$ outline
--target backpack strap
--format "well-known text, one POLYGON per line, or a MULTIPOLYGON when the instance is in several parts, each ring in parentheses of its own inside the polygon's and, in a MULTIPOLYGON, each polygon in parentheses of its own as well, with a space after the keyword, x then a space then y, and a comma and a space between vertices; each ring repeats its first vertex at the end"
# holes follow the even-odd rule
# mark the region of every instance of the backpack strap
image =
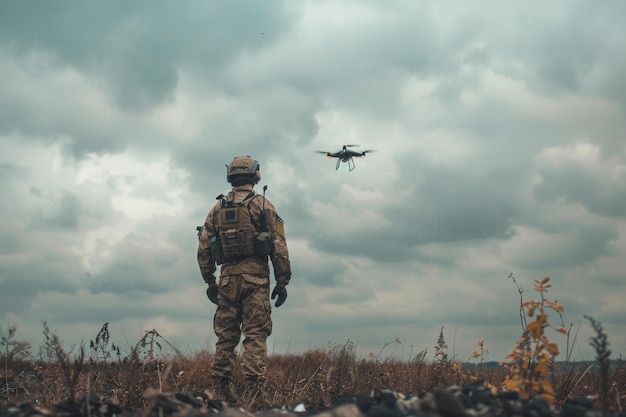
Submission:
POLYGON ((240 204, 245 206, 247 207, 251 200, 259 194, 255 193, 257 192, 251 191, 242 201, 240 204))

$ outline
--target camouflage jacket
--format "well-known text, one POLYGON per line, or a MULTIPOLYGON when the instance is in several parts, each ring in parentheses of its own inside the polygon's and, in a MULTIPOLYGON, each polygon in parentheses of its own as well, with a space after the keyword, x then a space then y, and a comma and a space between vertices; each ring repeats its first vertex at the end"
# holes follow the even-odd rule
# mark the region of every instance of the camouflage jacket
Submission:
MULTIPOLYGON (((274 244, 274 251, 270 256, 276 281, 287 285, 291 276, 291 270, 283 223, 272 203, 263 196, 258 195, 249 202, 248 206, 254 224, 258 227, 257 231, 260 231, 260 215, 264 207, 266 213, 268 229, 274 244)), ((215 280, 214 274, 217 268, 211 253, 209 241, 212 236, 216 236, 219 232, 217 229, 218 219, 217 215, 221 207, 221 202, 217 202, 212 208, 207 216, 199 237, 199 244, 197 254, 197 259, 203 279, 208 283, 215 280)), ((268 259, 257 256, 251 256, 233 261, 227 261, 221 265, 220 276, 247 274, 269 279, 269 268, 268 259)), ((253 190, 253 185, 233 186, 234 202, 238 203, 244 200, 253 190)))

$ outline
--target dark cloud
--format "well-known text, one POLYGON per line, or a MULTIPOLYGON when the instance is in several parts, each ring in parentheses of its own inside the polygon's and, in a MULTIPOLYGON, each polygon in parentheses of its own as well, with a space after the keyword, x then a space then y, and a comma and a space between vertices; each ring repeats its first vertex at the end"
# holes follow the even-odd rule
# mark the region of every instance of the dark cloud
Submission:
POLYGON ((541 181, 534 189, 535 198, 544 203, 556 202, 563 198, 570 203, 578 203, 582 204, 595 214, 602 216, 626 217, 626 178, 601 178, 589 169, 574 162, 554 166, 547 164, 540 169, 541 181))
POLYGON ((259 47, 279 35, 284 28, 281 1, 266 5, 235 1, 224 4, 212 2, 193 2, 183 6, 161 1, 156 2, 140 1, 129 4, 119 2, 105 6, 94 4, 77 5, 65 0, 49 4, 36 6, 32 3, 5 4, 0 22, 2 39, 15 50, 26 51, 33 49, 48 51, 71 66, 81 68, 94 76, 102 78, 120 106, 125 109, 135 111, 147 108, 171 98, 178 79, 178 64, 200 64, 205 75, 219 73, 224 64, 243 49, 259 47), (234 22, 240 22, 242 30, 236 32, 230 31, 234 22), (154 27, 160 28, 158 33, 153 32, 154 27))
MULTIPOLYGON (((108 322, 115 324, 123 321, 129 317, 137 318, 145 322, 155 317, 154 309, 148 306, 149 298, 145 296, 140 292, 131 292, 124 295, 123 299, 126 303, 121 309, 117 302, 113 302, 109 305, 98 305, 87 308, 77 307, 75 310, 71 309, 55 310, 48 319, 52 322, 59 323, 74 323, 78 314, 81 318, 81 322, 93 324, 94 331, 92 336, 95 337, 97 329, 96 325, 108 322)), ((182 309, 176 306, 162 307, 160 314, 171 317, 175 316, 183 319, 190 318, 188 310, 182 309)), ((120 343, 120 341, 116 341, 113 343, 120 343)), ((81 297, 77 293, 76 297, 81 297)))
POLYGON ((526 256, 520 255, 517 262, 522 267, 548 271, 567 266, 584 265, 608 253, 608 244, 618 236, 616 230, 609 226, 593 226, 581 224, 577 225, 569 225, 559 232, 555 230, 554 234, 547 232, 548 237, 554 236, 554 246, 547 252, 539 248, 526 256))
POLYGON ((307 264, 304 262, 294 262, 292 266, 292 271, 293 275, 307 281, 317 287, 330 287, 341 286, 342 282, 340 276, 345 273, 347 268, 346 265, 339 261, 330 259, 322 263, 307 264))
POLYGON ((12 254, 19 253, 24 250, 24 248, 20 239, 13 235, 8 235, 4 234, 0 239, 0 254, 4 255, 8 255, 12 254))
MULTIPOLYGON (((4 163, 0 163, 0 185, 3 196, 0 200, 0 213, 7 213, 14 210, 15 201, 14 196, 17 191, 18 186, 28 175, 28 169, 18 164, 2 162, 4 163)), ((2 236, 0 239, 4 238, 7 236, 2 236)))
MULTIPOLYGON (((181 259, 179 248, 171 242, 147 239, 151 232, 133 233, 127 234, 113 249, 113 253, 103 268, 99 271, 91 274, 85 285, 94 294, 104 293, 123 294, 141 292, 152 294, 161 294, 171 290, 177 283, 172 278, 177 276, 181 263, 187 264, 187 259, 181 259)), ((167 230, 159 230, 157 233, 161 234, 167 230)), ((189 233, 189 240, 192 241, 192 233, 189 233)))
POLYGON ((414 191, 408 199, 404 194, 388 195, 385 203, 379 211, 383 217, 390 220, 393 226, 372 232, 365 223, 362 231, 357 230, 345 236, 333 237, 335 231, 320 229, 306 232, 313 240, 315 247, 325 252, 367 256, 380 262, 396 262, 408 260, 414 255, 413 249, 420 245, 442 242, 462 242, 494 238, 503 239, 511 234, 510 228, 518 214, 518 197, 510 185, 516 181, 514 173, 506 171, 483 174, 458 172, 448 167, 438 166, 415 168, 417 164, 407 160, 407 166, 402 168, 405 174, 400 177, 413 179, 405 182, 414 191))
POLYGON ((6 181, 18 179, 22 179, 26 176, 28 171, 22 166, 17 164, 11 163, 2 162, 0 165, 0 181, 6 181))
MULTIPOLYGON (((133 260, 134 261, 120 261, 103 272, 93 275, 87 284, 87 288, 94 294, 107 293, 121 294, 142 293, 159 294, 168 291, 168 286, 155 281, 150 268, 133 260)), ((155 259, 155 267, 159 265, 155 259)))
POLYGON ((31 302, 41 294, 50 291, 65 293, 72 293, 76 287, 73 282, 80 270, 79 266, 71 255, 62 253, 51 253, 40 249, 43 253, 34 253, 29 257, 27 262, 22 262, 17 256, 4 261, 0 269, 0 280, 3 290, 0 296, 0 311, 3 315, 8 312, 22 312, 31 308, 31 302))
POLYGON ((340 254, 348 256, 366 256, 378 262, 384 262, 395 263, 405 261, 409 259, 413 256, 410 246, 402 247, 402 242, 391 233, 370 233, 368 234, 352 235, 347 239, 320 238, 315 241, 315 248, 325 253, 334 254, 340 254))
POLYGON ((39 229, 45 229, 56 228, 74 230, 78 229, 80 217, 82 212, 82 206, 79 197, 74 193, 66 191, 62 193, 59 197, 52 201, 48 201, 45 206, 41 208, 34 221, 33 227, 39 229))
POLYGON ((440 241, 464 241, 477 239, 502 238, 507 234, 516 214, 516 196, 509 186, 511 178, 508 172, 489 172, 478 175, 456 171, 449 168, 434 168, 426 173, 416 189, 416 204, 413 213, 404 213, 404 230, 415 228, 414 240, 419 243, 430 243, 440 241), (408 220, 410 215, 418 221, 412 223, 408 220))
MULTIPOLYGON (((50 73, 69 67, 83 73, 92 87, 101 89, 122 113, 142 113, 171 101, 177 85, 181 66, 197 72, 208 82, 221 77, 220 73, 228 70, 227 63, 244 50, 259 48, 279 36, 287 24, 281 2, 273 2, 269 5, 233 1, 226 4, 194 2, 182 7, 166 2, 138 2, 131 5, 119 2, 119 7, 92 5, 78 5, 63 1, 45 5, 23 4, 5 4, 0 19, 0 43, 11 56, 23 56, 29 51, 39 51, 53 56, 46 63, 34 62, 31 76, 38 77, 41 70, 50 73), (232 32, 233 21, 245 23, 240 32, 232 32), (158 34, 153 32, 154 27, 162 28, 158 34)), ((1 130, 5 132, 18 131, 37 136, 45 143, 58 142, 63 144, 69 156, 79 159, 93 153, 122 152, 127 144, 138 140, 108 127, 106 132, 99 131, 97 126, 82 124, 69 115, 52 118, 42 118, 34 113, 28 99, 8 96, 0 104, 4 116, 1 130)), ((67 104, 64 96, 45 98, 53 102, 67 104)), ((155 138, 145 138, 146 143, 154 145, 155 138)), ((233 120, 229 126, 234 126, 237 122, 233 120)))

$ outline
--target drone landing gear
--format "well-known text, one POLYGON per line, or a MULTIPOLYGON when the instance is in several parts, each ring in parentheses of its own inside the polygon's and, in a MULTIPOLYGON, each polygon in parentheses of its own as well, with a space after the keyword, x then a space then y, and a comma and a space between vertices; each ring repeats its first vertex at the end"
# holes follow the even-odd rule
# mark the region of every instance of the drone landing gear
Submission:
POLYGON ((351 157, 347 159, 338 159, 336 165, 336 170, 338 170, 342 162, 346 162, 348 165, 349 171, 351 171, 355 169, 355 163, 352 157, 351 157))

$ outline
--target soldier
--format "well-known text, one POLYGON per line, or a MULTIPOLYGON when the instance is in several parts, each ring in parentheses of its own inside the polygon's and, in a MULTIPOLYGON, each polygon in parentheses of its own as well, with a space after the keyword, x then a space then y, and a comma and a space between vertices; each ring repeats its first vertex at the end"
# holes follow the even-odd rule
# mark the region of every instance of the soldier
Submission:
POLYGON ((272 262, 276 283, 271 294, 271 299, 277 299, 275 307, 281 306, 287 298, 287 286, 291 276, 291 270, 283 223, 272 203, 253 189, 260 179, 260 167, 258 162, 249 156, 235 157, 227 167, 227 180, 233 187, 227 196, 221 195, 217 197, 218 201, 210 211, 199 233, 198 262, 203 279, 208 284, 207 296, 217 307, 213 323, 217 338, 215 358, 212 368, 212 376, 217 398, 232 406, 240 403, 233 384, 233 374, 236 357, 235 350, 243 333, 243 357, 242 368, 244 379, 242 401, 249 403, 259 396, 265 380, 267 349, 266 340, 272 331, 270 296, 269 258, 272 262), (219 285, 215 278, 216 265, 221 265, 219 285))

